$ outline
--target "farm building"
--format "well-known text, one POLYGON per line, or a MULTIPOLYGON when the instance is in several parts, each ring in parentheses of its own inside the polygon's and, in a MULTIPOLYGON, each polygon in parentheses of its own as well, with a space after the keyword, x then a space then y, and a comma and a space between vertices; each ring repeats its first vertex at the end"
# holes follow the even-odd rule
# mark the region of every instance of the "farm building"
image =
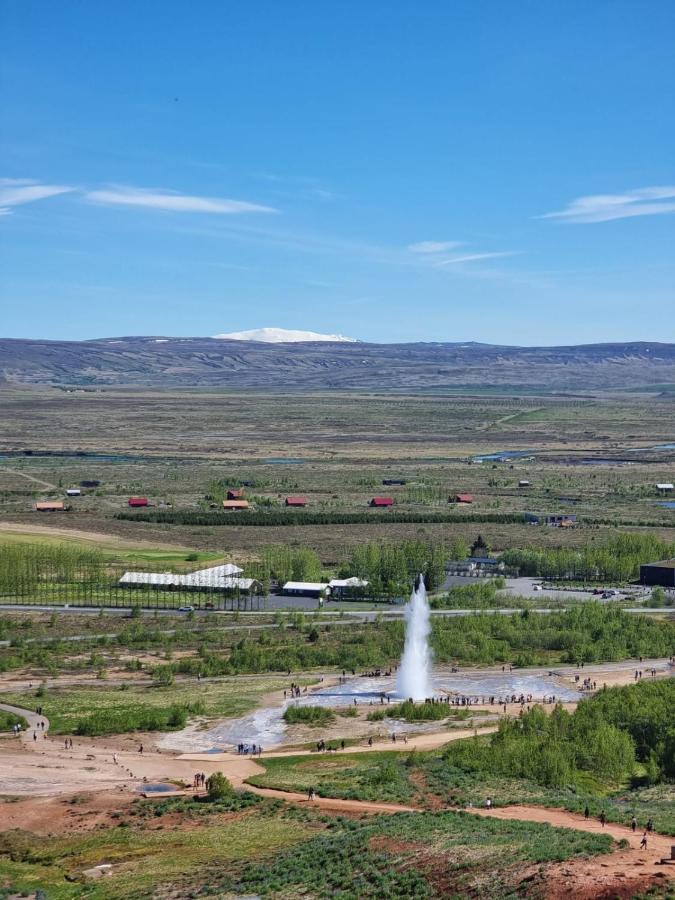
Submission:
POLYGON ((241 510, 245 510, 250 508, 250 504, 248 501, 240 499, 229 499, 223 501, 222 505, 223 509, 228 510, 234 511, 241 510))
POLYGON ((369 505, 372 507, 390 507, 394 505, 394 499, 390 497, 375 497, 371 499, 369 505))
POLYGON ((328 585, 330 598, 336 600, 353 598, 362 595, 364 591, 369 585, 368 581, 354 577, 344 579, 332 579, 328 585))
POLYGON ((290 496, 285 499, 285 506, 290 507, 298 507, 302 508, 306 507, 308 502, 306 497, 298 496, 290 496))
POLYGON ((150 504, 148 498, 142 497, 132 497, 128 499, 128 506, 133 508, 142 507, 146 507, 150 504))
POLYGON ((570 527, 577 523, 577 516, 568 514, 544 514, 524 513, 525 519, 529 524, 541 525, 543 524, 551 526, 570 527))
POLYGON ((406 479, 382 479, 382 485, 385 486, 399 485, 400 486, 406 485, 406 479))
POLYGON ((656 483, 656 489, 662 493, 673 492, 673 483, 656 483))
POLYGON ((149 586, 171 589, 225 591, 236 591, 249 593, 259 591, 261 587, 260 582, 253 579, 241 577, 243 572, 241 568, 232 564, 228 564, 208 568, 185 574, 171 573, 125 572, 119 581, 119 585, 128 587, 149 586))
POLYGON ((474 502, 474 495, 467 493, 461 493, 456 495, 449 498, 449 502, 454 502, 464 504, 470 504, 474 502))
POLYGON ((228 489, 227 494, 227 500, 234 500, 243 499, 245 492, 243 488, 238 489, 228 489))
POLYGON ((78 488, 69 488, 71 489, 66 489, 66 495, 70 497, 77 497, 81 496, 82 491, 78 488))
POLYGON ((63 501, 40 501, 33 504, 33 510, 39 512, 49 512, 68 511, 63 501))
POLYGON ((518 487, 521 488, 525 488, 530 487, 530 481, 528 480, 520 479, 519 482, 518 487))
POLYGON ((328 590, 328 584, 315 582, 297 582, 289 581, 284 584, 282 588, 282 594, 290 596, 302 596, 318 598, 323 598, 326 594, 328 590))
POLYGON ((95 480, 91 479, 89 480, 83 480, 79 483, 81 488, 94 488, 99 487, 101 483, 100 480, 95 480))
POLYGON ((451 575, 458 575, 467 576, 471 575, 480 576, 501 574, 505 569, 505 564, 500 560, 494 558, 484 557, 470 557, 467 559, 448 562, 446 568, 447 573, 451 575))
POLYGON ((675 558, 647 564, 640 565, 640 583, 649 586, 659 586, 675 588, 675 558))

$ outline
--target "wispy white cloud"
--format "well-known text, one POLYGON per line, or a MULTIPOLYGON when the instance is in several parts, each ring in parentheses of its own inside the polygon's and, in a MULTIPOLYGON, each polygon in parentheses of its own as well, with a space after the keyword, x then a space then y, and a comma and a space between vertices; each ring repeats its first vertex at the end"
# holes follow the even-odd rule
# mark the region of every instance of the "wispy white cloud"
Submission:
POLYGON ((457 264, 476 261, 499 258, 510 257, 518 254, 518 251, 499 251, 497 252, 488 252, 468 254, 440 259, 434 263, 435 267, 442 267, 457 264))
POLYGON ((279 211, 270 207, 244 201, 222 198, 194 196, 167 190, 139 188, 121 185, 112 185, 106 188, 87 192, 84 196, 87 201, 100 204, 138 207, 178 212, 218 214, 274 213, 279 211))
POLYGON ((407 248, 410 252, 422 254, 431 254, 444 252, 458 248, 464 244, 457 241, 424 241, 416 243, 410 244, 407 248))
POLYGON ((637 189, 616 195, 591 195, 578 198, 573 201, 563 210, 542 215, 536 218, 549 219, 572 223, 596 223, 637 216, 675 213, 675 186, 656 186, 637 189))
POLYGON ((11 215, 13 207, 37 201, 61 194, 71 192, 73 188, 61 185, 43 184, 31 179, 0 178, 0 215, 11 215))

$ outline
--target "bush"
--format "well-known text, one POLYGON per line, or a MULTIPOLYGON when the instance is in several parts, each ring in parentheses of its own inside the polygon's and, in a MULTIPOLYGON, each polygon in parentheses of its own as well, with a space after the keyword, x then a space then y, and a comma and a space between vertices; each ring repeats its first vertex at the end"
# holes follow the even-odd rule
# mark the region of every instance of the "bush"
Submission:
POLYGON ((209 777, 206 784, 209 800, 216 801, 226 798, 233 793, 233 788, 230 782, 222 772, 216 772, 209 777))
POLYGON ((305 724, 311 727, 323 727, 335 721, 335 713, 329 707, 313 706, 294 706, 287 707, 283 717, 287 724, 305 724))

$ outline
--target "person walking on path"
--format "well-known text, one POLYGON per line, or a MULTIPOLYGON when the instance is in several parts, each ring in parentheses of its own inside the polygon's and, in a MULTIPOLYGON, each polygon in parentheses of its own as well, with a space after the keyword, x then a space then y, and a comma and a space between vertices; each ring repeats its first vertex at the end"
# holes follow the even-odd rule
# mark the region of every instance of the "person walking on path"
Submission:
POLYGON ((606 815, 603 809, 600 814, 599 819, 603 828, 605 827, 606 821, 606 815))
POLYGON ((646 829, 642 837, 640 845, 640 849, 642 850, 646 850, 647 849, 648 837, 646 829))
POLYGON ((631 820, 631 828, 633 833, 635 833, 637 829, 637 820, 634 814, 631 820))
POLYGON ((590 810, 588 805, 585 806, 584 815, 585 819, 588 820, 590 816, 590 810))

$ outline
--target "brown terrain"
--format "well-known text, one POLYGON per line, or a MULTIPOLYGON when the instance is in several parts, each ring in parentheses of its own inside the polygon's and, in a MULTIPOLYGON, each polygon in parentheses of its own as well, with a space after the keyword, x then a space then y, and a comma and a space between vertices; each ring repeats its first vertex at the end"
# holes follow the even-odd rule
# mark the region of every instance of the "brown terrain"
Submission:
POLYGON ((14 383, 95 386, 113 385, 233 387, 274 389, 339 390, 426 388, 453 386, 518 385, 557 390, 584 390, 675 382, 675 344, 624 343, 558 347, 508 347, 469 343, 372 344, 368 343, 302 343, 272 344, 193 337, 167 338, 149 337, 111 338, 78 342, 8 339, 0 341, 0 377, 14 383))

